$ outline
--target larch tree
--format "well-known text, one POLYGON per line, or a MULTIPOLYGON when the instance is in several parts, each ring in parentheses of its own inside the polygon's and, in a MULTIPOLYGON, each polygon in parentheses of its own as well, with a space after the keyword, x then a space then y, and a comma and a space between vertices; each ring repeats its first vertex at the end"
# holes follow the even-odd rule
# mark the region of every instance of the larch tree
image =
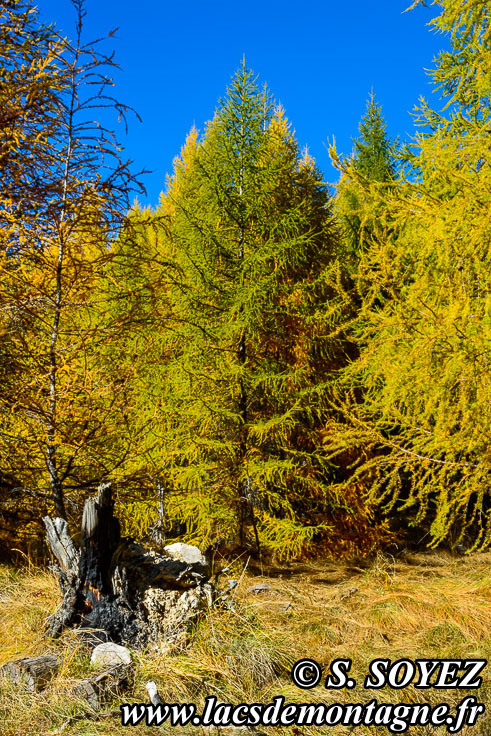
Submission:
POLYGON ((164 207, 160 214, 134 206, 129 214, 126 226, 110 246, 110 252, 97 286, 95 297, 101 306, 98 322, 104 333, 117 335, 117 340, 101 341, 98 347, 99 360, 114 383, 124 391, 125 401, 124 411, 118 422, 120 435, 125 436, 127 451, 125 461, 112 476, 118 485, 118 513, 124 522, 125 531, 132 536, 145 537, 149 528, 154 530, 153 541, 162 541, 163 519, 164 515, 163 498, 167 488, 166 454, 162 449, 165 428, 161 407, 166 391, 162 367, 168 362, 172 344, 171 336, 176 330, 176 317, 170 297, 171 284, 177 273, 168 236, 168 215, 164 207))
MULTIPOLYGON (((461 542, 472 547, 485 546, 490 542, 489 505, 491 418, 490 350, 491 338, 489 279, 491 264, 489 137, 490 114, 489 83, 489 19, 486 2, 446 0, 433 26, 451 33, 452 51, 440 55, 433 76, 442 91, 450 112, 435 112, 422 100, 418 112, 421 126, 414 145, 404 151, 407 178, 391 188, 390 197, 379 198, 383 220, 392 226, 380 231, 361 258, 357 274, 363 299, 355 331, 360 345, 360 357, 346 369, 344 387, 345 423, 331 439, 331 451, 345 452, 348 446, 364 448, 366 462, 360 462, 355 476, 368 478, 372 496, 387 512, 429 532, 431 544, 461 542)), ((367 201, 377 201, 377 186, 366 184, 367 201)), ((345 175, 355 179, 358 172, 346 168, 345 175)))
POLYGON ((72 0, 76 19, 76 38, 73 44, 59 37, 51 28, 42 27, 32 4, 2 3, 2 73, 1 96, 10 99, 0 137, 4 185, 0 216, 2 255, 0 282, 2 308, 9 316, 3 327, 10 350, 20 358, 15 388, 2 396, 2 464, 18 478, 20 487, 40 499, 59 516, 67 518, 66 491, 79 491, 100 481, 121 459, 122 450, 107 427, 115 428, 121 394, 116 384, 110 385, 97 356, 97 343, 109 338, 99 330, 92 295, 99 273, 110 254, 109 246, 125 219, 135 182, 112 130, 94 120, 98 110, 113 106, 122 118, 128 110, 111 97, 113 58, 82 42, 82 29, 85 12, 83 0, 72 0))
POLYGON ((333 468, 318 451, 317 436, 327 404, 325 396, 330 373, 342 359, 341 339, 330 335, 334 317, 328 308, 332 262, 337 242, 333 226, 328 193, 311 158, 301 154, 282 110, 272 108, 267 90, 258 90, 251 72, 242 65, 201 139, 193 130, 184 148, 157 215, 167 220, 163 249, 172 259, 173 271, 164 278, 172 316, 161 344, 162 362, 148 376, 150 385, 159 386, 159 401, 152 404, 160 457, 167 489, 166 512, 171 522, 187 525, 187 537, 205 545, 217 542, 248 543, 287 555, 297 553, 329 526, 323 513, 331 503, 328 490, 333 468))

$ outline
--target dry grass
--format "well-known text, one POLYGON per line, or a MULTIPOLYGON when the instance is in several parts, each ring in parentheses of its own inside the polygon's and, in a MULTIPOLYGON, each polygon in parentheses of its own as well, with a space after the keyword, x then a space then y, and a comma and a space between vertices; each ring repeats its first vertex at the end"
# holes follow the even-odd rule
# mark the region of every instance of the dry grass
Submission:
MULTIPOLYGON (((408 564, 381 557, 367 571, 341 564, 293 566, 279 577, 245 575, 234 599, 235 610, 214 610, 196 629, 187 648, 170 652, 164 649, 135 654, 136 674, 134 691, 126 698, 132 702, 146 702, 145 682, 154 679, 165 702, 193 702, 201 707, 207 694, 226 702, 269 702, 275 695, 284 695, 289 702, 367 702, 375 697, 386 702, 447 702, 453 705, 473 691, 420 691, 411 686, 403 690, 364 691, 362 685, 370 661, 375 658, 487 658, 489 654, 491 553, 456 559, 434 554, 413 556, 408 564), (309 656, 325 667, 336 657, 353 659, 352 674, 358 684, 355 690, 330 691, 321 685, 308 692, 300 690, 290 682, 289 671, 294 660, 309 656), (259 583, 269 583, 270 589, 257 594, 249 589, 259 583)), ((49 652, 61 654, 65 659, 59 675, 42 694, 28 694, 0 678, 0 732, 2 736, 37 736, 54 732, 70 715, 87 711, 87 706, 69 694, 75 680, 90 672, 88 652, 72 632, 55 643, 43 638, 43 621, 60 600, 56 582, 48 573, 34 569, 17 572, 0 567, 0 664, 16 657, 49 652)), ((336 736, 390 733, 384 730, 360 727, 354 730, 337 726, 329 728, 265 728, 255 732, 308 736, 328 732, 336 736)), ((63 732, 72 736, 94 736, 98 734, 128 734, 115 718, 98 721, 83 720, 72 724, 63 732)), ((160 727, 158 731, 142 725, 130 728, 131 733, 193 734, 204 736, 206 729, 160 727)), ((491 724, 484 715, 475 727, 461 730, 462 736, 490 736, 491 724)), ((438 736, 447 732, 444 728, 412 727, 411 736, 438 736)), ((480 702, 489 701, 489 692, 483 687, 478 694, 480 702)))

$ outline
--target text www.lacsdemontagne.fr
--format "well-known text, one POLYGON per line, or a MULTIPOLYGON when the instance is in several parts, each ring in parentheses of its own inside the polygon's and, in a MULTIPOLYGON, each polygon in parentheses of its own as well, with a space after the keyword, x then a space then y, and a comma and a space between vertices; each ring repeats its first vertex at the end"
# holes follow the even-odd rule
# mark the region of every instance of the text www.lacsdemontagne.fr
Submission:
POLYGON ((330 704, 286 703, 284 696, 277 696, 268 704, 257 703, 232 705, 220 702, 213 696, 209 696, 200 715, 196 706, 190 703, 178 704, 125 704, 121 706, 122 725, 135 726, 144 721, 149 726, 158 726, 166 722, 172 726, 212 726, 217 727, 240 726, 288 726, 292 725, 319 726, 334 726, 339 724, 346 726, 385 726, 391 733, 404 733, 413 725, 446 726, 448 733, 458 733, 465 725, 472 726, 485 709, 483 704, 477 702, 475 696, 468 696, 458 703, 453 714, 449 704, 396 704, 379 702, 375 700, 365 703, 338 703, 330 704))

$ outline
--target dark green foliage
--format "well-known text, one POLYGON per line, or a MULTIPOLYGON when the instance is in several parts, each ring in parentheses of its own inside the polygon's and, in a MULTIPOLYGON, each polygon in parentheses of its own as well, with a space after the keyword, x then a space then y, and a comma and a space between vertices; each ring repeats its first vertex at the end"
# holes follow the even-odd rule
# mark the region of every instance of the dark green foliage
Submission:
POLYGON ((395 146, 388 136, 381 106, 376 104, 373 91, 368 99, 366 112, 359 125, 360 137, 354 141, 354 148, 353 165, 357 172, 369 180, 377 182, 390 182, 395 177, 395 166, 394 162, 395 146))
POLYGON ((359 125, 360 137, 354 141, 354 151, 350 161, 352 173, 350 178, 342 177, 337 188, 336 207, 337 214, 344 226, 347 247, 355 261, 360 251, 367 245, 374 234, 374 224, 380 210, 372 200, 367 208, 365 189, 369 183, 374 183, 378 192, 387 192, 396 175, 396 144, 390 140, 387 134, 381 106, 375 103, 373 91, 367 102, 367 109, 359 125))

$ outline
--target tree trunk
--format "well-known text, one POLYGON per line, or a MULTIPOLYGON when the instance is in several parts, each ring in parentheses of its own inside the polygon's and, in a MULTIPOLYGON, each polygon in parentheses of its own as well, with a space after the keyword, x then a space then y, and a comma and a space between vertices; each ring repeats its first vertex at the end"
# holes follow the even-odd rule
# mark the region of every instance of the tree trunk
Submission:
POLYGON ((57 518, 53 520, 48 516, 43 519, 47 532, 47 540, 49 545, 64 571, 68 571, 78 569, 80 554, 69 535, 68 528, 68 524, 65 519, 57 518))
POLYGON ((79 554, 69 536, 66 523, 59 519, 44 518, 48 542, 60 568, 57 573, 64 598, 58 611, 49 619, 49 634, 57 637, 65 627, 75 626, 85 630, 85 635, 93 639, 95 634, 89 630, 98 630, 99 639, 144 646, 151 639, 181 636, 187 625, 212 603, 213 591, 208 583, 209 571, 206 560, 199 551, 186 545, 171 545, 161 554, 148 550, 131 540, 121 538, 119 521, 113 514, 114 507, 110 484, 100 486, 97 496, 87 500, 83 510, 81 550, 79 554))

